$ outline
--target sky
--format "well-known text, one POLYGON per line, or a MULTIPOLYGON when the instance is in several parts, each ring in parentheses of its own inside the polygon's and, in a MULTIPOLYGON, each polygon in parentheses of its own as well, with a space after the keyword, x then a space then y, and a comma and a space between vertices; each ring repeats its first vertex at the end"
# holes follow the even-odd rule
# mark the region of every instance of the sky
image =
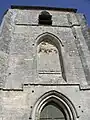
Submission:
POLYGON ((79 11, 78 12, 85 14, 87 21, 89 27, 90 25, 90 0, 0 0, 0 19, 2 19, 2 17, 5 11, 9 8, 10 8, 11 5, 17 5, 32 6, 46 6, 53 7, 68 8, 75 8, 79 11))

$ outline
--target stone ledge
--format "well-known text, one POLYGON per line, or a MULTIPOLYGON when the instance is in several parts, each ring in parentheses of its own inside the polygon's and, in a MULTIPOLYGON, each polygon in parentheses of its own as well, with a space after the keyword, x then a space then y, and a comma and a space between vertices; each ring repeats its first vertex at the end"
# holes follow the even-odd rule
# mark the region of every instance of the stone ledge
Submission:
POLYGON ((24 84, 23 83, 22 88, 15 89, 1 88, 0 89, 2 91, 23 91, 24 89, 24 87, 29 86, 65 86, 63 87, 68 86, 74 86, 72 87, 78 86, 80 91, 85 91, 90 90, 90 86, 87 85, 83 86, 79 85, 81 84, 24 84))

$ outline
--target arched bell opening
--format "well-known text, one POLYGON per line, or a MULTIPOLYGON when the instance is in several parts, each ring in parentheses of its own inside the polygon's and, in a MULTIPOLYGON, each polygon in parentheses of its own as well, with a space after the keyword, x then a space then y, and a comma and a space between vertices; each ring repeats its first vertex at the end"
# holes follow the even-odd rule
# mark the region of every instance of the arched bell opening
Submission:
POLYGON ((51 14, 47 11, 46 10, 42 11, 39 15, 38 21, 40 25, 52 25, 52 15, 49 15, 51 14))

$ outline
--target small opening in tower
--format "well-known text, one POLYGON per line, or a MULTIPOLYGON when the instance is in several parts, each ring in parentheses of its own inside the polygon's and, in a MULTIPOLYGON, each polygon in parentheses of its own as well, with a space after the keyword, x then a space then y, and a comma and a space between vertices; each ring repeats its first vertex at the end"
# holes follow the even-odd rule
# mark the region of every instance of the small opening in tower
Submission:
POLYGON ((44 10, 44 11, 41 12, 39 16, 39 24, 46 25, 52 25, 52 15, 50 15, 50 13, 44 10))

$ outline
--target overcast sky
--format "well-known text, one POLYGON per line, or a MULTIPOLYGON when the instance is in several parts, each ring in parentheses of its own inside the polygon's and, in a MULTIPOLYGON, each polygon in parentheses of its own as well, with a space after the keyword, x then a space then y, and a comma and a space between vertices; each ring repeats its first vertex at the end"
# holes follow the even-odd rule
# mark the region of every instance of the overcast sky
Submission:
POLYGON ((0 0, 0 19, 1 19, 4 12, 9 8, 10 8, 11 5, 24 5, 25 6, 26 5, 31 6, 35 5, 33 6, 48 6, 55 7, 59 7, 64 8, 62 7, 67 8, 74 8, 78 9, 78 12, 84 13, 87 19, 87 23, 88 23, 90 27, 90 0, 0 0))

